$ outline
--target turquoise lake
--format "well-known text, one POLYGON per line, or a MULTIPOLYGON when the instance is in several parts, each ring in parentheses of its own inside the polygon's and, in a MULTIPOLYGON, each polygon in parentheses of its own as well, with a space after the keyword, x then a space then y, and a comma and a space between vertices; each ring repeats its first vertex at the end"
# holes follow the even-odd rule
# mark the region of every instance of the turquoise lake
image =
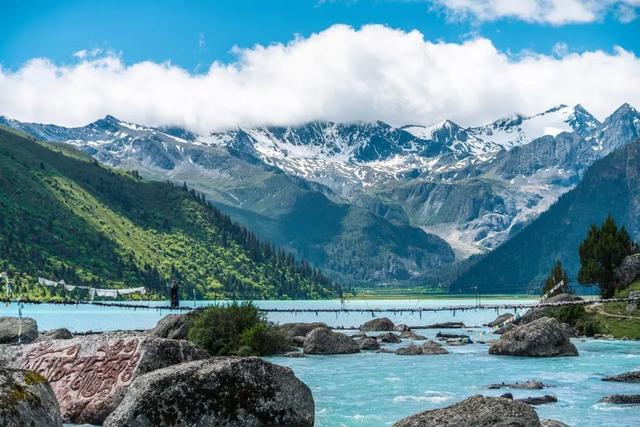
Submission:
MULTIPOLYGON (((559 402, 535 407, 541 418, 554 418, 573 426, 640 426, 640 406, 627 407, 597 403, 604 395, 614 393, 640 393, 640 384, 620 384, 601 381, 602 376, 640 369, 640 341, 617 341, 586 339, 574 339, 581 356, 568 358, 519 358, 488 355, 488 344, 475 344, 459 347, 447 347, 451 354, 434 356, 401 356, 368 352, 352 355, 296 358, 272 357, 266 360, 290 367, 312 390, 316 405, 316 426, 387 426, 404 417, 421 411, 450 405, 474 394, 495 395, 510 392, 517 398, 553 394, 559 402), (543 390, 487 390, 487 384, 504 382, 522 382, 530 379, 539 380, 551 387, 543 390)), ((152 327, 167 311, 101 307, 87 305, 65 306, 43 304, 23 306, 23 315, 37 319, 41 331, 62 326, 74 331, 100 331, 124 329, 144 329, 152 327)), ((498 339, 483 325, 497 316, 496 310, 472 310, 464 312, 425 313, 421 316, 407 312, 393 316, 389 313, 375 315, 392 318, 393 322, 419 326, 437 322, 461 321, 470 327, 462 329, 475 340, 498 339)), ((317 313, 293 314, 275 313, 269 317, 275 322, 294 322, 323 321, 334 327, 354 327, 372 318, 371 313, 317 313)), ((470 299, 396 300, 363 300, 346 302, 347 308, 412 308, 430 306, 474 304, 476 300, 470 299)), ((256 301, 257 305, 264 308, 297 308, 301 309, 340 308, 340 301, 256 301)), ((19 308, 12 304, 0 306, 0 316, 16 316, 19 308)), ((418 333, 431 337, 443 329, 416 329, 418 333)), ((409 339, 400 344, 388 345, 390 349, 409 344, 409 339)), ((504 303, 509 301, 492 299, 485 302, 504 303)), ((198 301, 197 306, 211 304, 198 301)), ((460 328, 448 332, 461 333, 460 328)), ((349 334, 356 330, 345 330, 349 334)))

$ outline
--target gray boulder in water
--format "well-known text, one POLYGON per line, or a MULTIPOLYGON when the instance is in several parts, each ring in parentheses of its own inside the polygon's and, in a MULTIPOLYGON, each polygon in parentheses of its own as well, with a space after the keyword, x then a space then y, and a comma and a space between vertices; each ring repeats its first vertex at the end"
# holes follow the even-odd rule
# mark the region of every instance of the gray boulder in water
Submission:
POLYGON ((59 405, 51 387, 45 378, 35 372, 9 368, 0 368, 0 425, 4 427, 21 427, 25 426, 50 427, 62 427, 59 405))
POLYGON ((611 394, 613 395, 608 395, 603 398, 599 401, 603 403, 622 404, 635 405, 640 405, 640 395, 633 395, 615 394, 611 394))
POLYGON ((361 350, 378 350, 380 347, 380 345, 375 338, 368 337, 366 338, 359 339, 355 342, 357 342, 361 350))
POLYGON ((0 317, 0 344, 9 344, 18 343, 19 336, 21 343, 26 344, 31 343, 38 338, 38 328, 37 323, 34 319, 26 317, 21 318, 15 317, 0 317))
POLYGON ((397 335, 391 332, 386 333, 378 336, 378 338, 381 342, 388 343, 399 343, 401 342, 401 338, 397 335))
POLYGON ((486 397, 477 395, 445 408, 432 410, 413 415, 395 423, 393 427, 432 427, 443 426, 476 427, 540 427, 540 421, 535 411, 530 405, 505 398, 497 397, 486 397))
POLYGON ((49 340, 24 346, 12 345, 0 346, 0 365, 31 370, 40 374, 48 381, 59 403, 63 421, 67 423, 82 424, 102 424, 107 415, 117 407, 132 381, 137 377, 154 370, 189 361, 207 358, 209 353, 188 341, 157 338, 143 333, 137 334, 120 332, 77 336, 73 339, 59 340, 49 340))
POLYGON ((602 378, 603 381, 620 382, 634 382, 632 383, 640 382, 640 371, 630 371, 632 372, 627 372, 619 375, 609 376, 602 378))
POLYGON ((429 355, 448 354, 449 352, 443 347, 437 343, 433 341, 429 340, 422 345, 418 346, 414 344, 404 347, 398 348, 394 354, 403 356, 408 355, 429 355))
POLYGON ((302 351, 306 354, 328 355, 335 354, 341 354, 358 353, 360 350, 358 343, 350 337, 344 334, 334 332, 327 328, 321 327, 313 330, 306 336, 302 351))
POLYGON ((489 354, 501 355, 543 357, 560 356, 577 356, 578 352, 575 346, 571 343, 569 335, 557 320, 552 318, 543 317, 530 323, 525 324, 503 334, 498 342, 492 344, 489 350, 489 354))
POLYGON ((286 337, 291 338, 300 336, 304 337, 313 330, 321 327, 326 328, 330 328, 327 324, 323 322, 312 322, 310 323, 287 323, 277 326, 278 330, 283 333, 286 337))
POLYGON ((138 378, 133 382, 121 404, 105 421, 105 427, 122 427, 127 426, 148 427, 181 425, 190 426, 301 426, 314 426, 314 402, 310 389, 296 377, 291 369, 266 362, 258 358, 245 358, 215 358, 182 364, 154 371, 138 378))
POLYGON ((366 322, 360 326, 360 331, 393 331, 395 327, 394 323, 390 319, 386 318, 377 318, 366 322))

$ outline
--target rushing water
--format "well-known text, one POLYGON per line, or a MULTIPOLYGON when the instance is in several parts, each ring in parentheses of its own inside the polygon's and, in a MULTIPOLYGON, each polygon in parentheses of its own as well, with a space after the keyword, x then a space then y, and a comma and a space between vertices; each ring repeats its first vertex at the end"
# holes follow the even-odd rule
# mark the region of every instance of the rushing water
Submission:
MULTIPOLYGON (((640 369, 640 341, 576 340, 580 356, 567 358, 519 358, 489 355, 487 344, 475 344, 459 347, 449 347, 450 355, 404 357, 368 352, 352 355, 330 356, 309 356, 302 358, 271 357, 267 360, 291 367, 299 378, 311 388, 316 404, 317 426, 384 426, 417 412, 449 405, 475 394, 497 395, 510 391, 516 398, 551 394, 559 398, 557 403, 538 406, 537 410, 541 418, 554 418, 575 426, 640 426, 640 406, 625 407, 597 403, 604 395, 614 393, 640 393, 640 384, 620 384, 601 381, 602 376, 640 369), (552 387, 542 390, 487 390, 487 384, 502 382, 520 382, 535 378, 552 387)), ((151 328, 167 311, 137 310, 91 306, 60 306, 43 304, 24 306, 23 315, 35 318, 42 330, 64 326, 75 331, 151 328)), ((480 310, 453 313, 449 312, 413 314, 407 311, 397 315, 382 314, 396 322, 417 326, 446 321, 462 321, 471 327, 464 329, 475 341, 496 339, 487 329, 480 326, 496 317, 496 311, 480 310)), ((279 312, 269 316, 275 322, 296 322, 323 321, 332 326, 356 326, 371 318, 371 313, 334 314, 314 312, 294 315, 279 312)), ((475 300, 420 300, 348 301, 346 307, 357 308, 402 307, 408 309, 425 306, 473 304, 475 300)), ((257 305, 266 308, 340 308, 339 301, 257 301, 257 305)), ((16 304, 0 307, 0 316, 17 316, 16 304)), ((433 337, 439 330, 417 329, 417 333, 433 337)), ((388 349, 408 345, 408 339, 401 344, 388 345, 388 349)), ((491 300, 496 303, 507 301, 491 300)))

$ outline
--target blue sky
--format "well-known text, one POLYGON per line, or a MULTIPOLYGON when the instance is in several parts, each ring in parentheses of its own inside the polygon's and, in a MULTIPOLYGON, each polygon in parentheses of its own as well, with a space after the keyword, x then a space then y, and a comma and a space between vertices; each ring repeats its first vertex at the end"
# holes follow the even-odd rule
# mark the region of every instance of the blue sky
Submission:
POLYGON ((150 125, 179 125, 201 133, 240 126, 293 125, 313 120, 328 120, 345 122, 382 120, 395 125, 412 123, 429 125, 448 118, 465 125, 479 125, 511 113, 535 114, 558 104, 581 104, 601 119, 625 102, 640 106, 640 0, 352 0, 116 1, 28 1, 0 0, 0 114, 20 120, 80 126, 108 114, 133 122, 150 125))
POLYGON ((565 43, 569 50, 577 52, 599 49, 610 51, 616 45, 636 53, 640 51, 639 20, 623 24, 609 12, 596 22, 559 25, 532 23, 509 17, 491 22, 479 22, 473 19, 451 20, 445 10, 425 1, 364 1, 271 0, 165 1, 18 1, 2 1, 0 24, 3 33, 0 39, 0 61, 4 67, 16 69, 33 57, 45 57, 59 63, 71 61, 73 53, 83 49, 108 49, 120 53, 125 62, 133 63, 145 60, 170 61, 192 71, 200 71, 215 60, 227 62, 236 59, 231 51, 232 46, 250 47, 256 44, 287 43, 297 34, 304 37, 338 23, 359 27, 366 24, 375 23, 406 30, 418 29, 427 39, 460 42, 477 34, 489 38, 499 50, 516 54, 524 49, 549 54, 557 43, 565 43))

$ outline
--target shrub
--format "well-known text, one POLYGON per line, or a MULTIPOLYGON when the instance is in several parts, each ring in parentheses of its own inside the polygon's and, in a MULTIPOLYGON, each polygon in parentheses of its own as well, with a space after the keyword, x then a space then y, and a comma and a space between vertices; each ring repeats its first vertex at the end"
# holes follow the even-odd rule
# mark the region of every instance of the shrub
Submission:
POLYGON ((275 328, 268 324, 264 316, 252 302, 238 303, 234 302, 227 305, 219 305, 206 308, 194 314, 188 333, 188 340, 203 347, 213 356, 239 355, 244 356, 274 354, 286 348, 286 338, 278 332, 275 328))
POLYGON ((259 323, 243 331, 240 341, 242 352, 249 352, 249 355, 271 355, 281 352, 287 348, 287 338, 277 329, 265 323, 259 323))

